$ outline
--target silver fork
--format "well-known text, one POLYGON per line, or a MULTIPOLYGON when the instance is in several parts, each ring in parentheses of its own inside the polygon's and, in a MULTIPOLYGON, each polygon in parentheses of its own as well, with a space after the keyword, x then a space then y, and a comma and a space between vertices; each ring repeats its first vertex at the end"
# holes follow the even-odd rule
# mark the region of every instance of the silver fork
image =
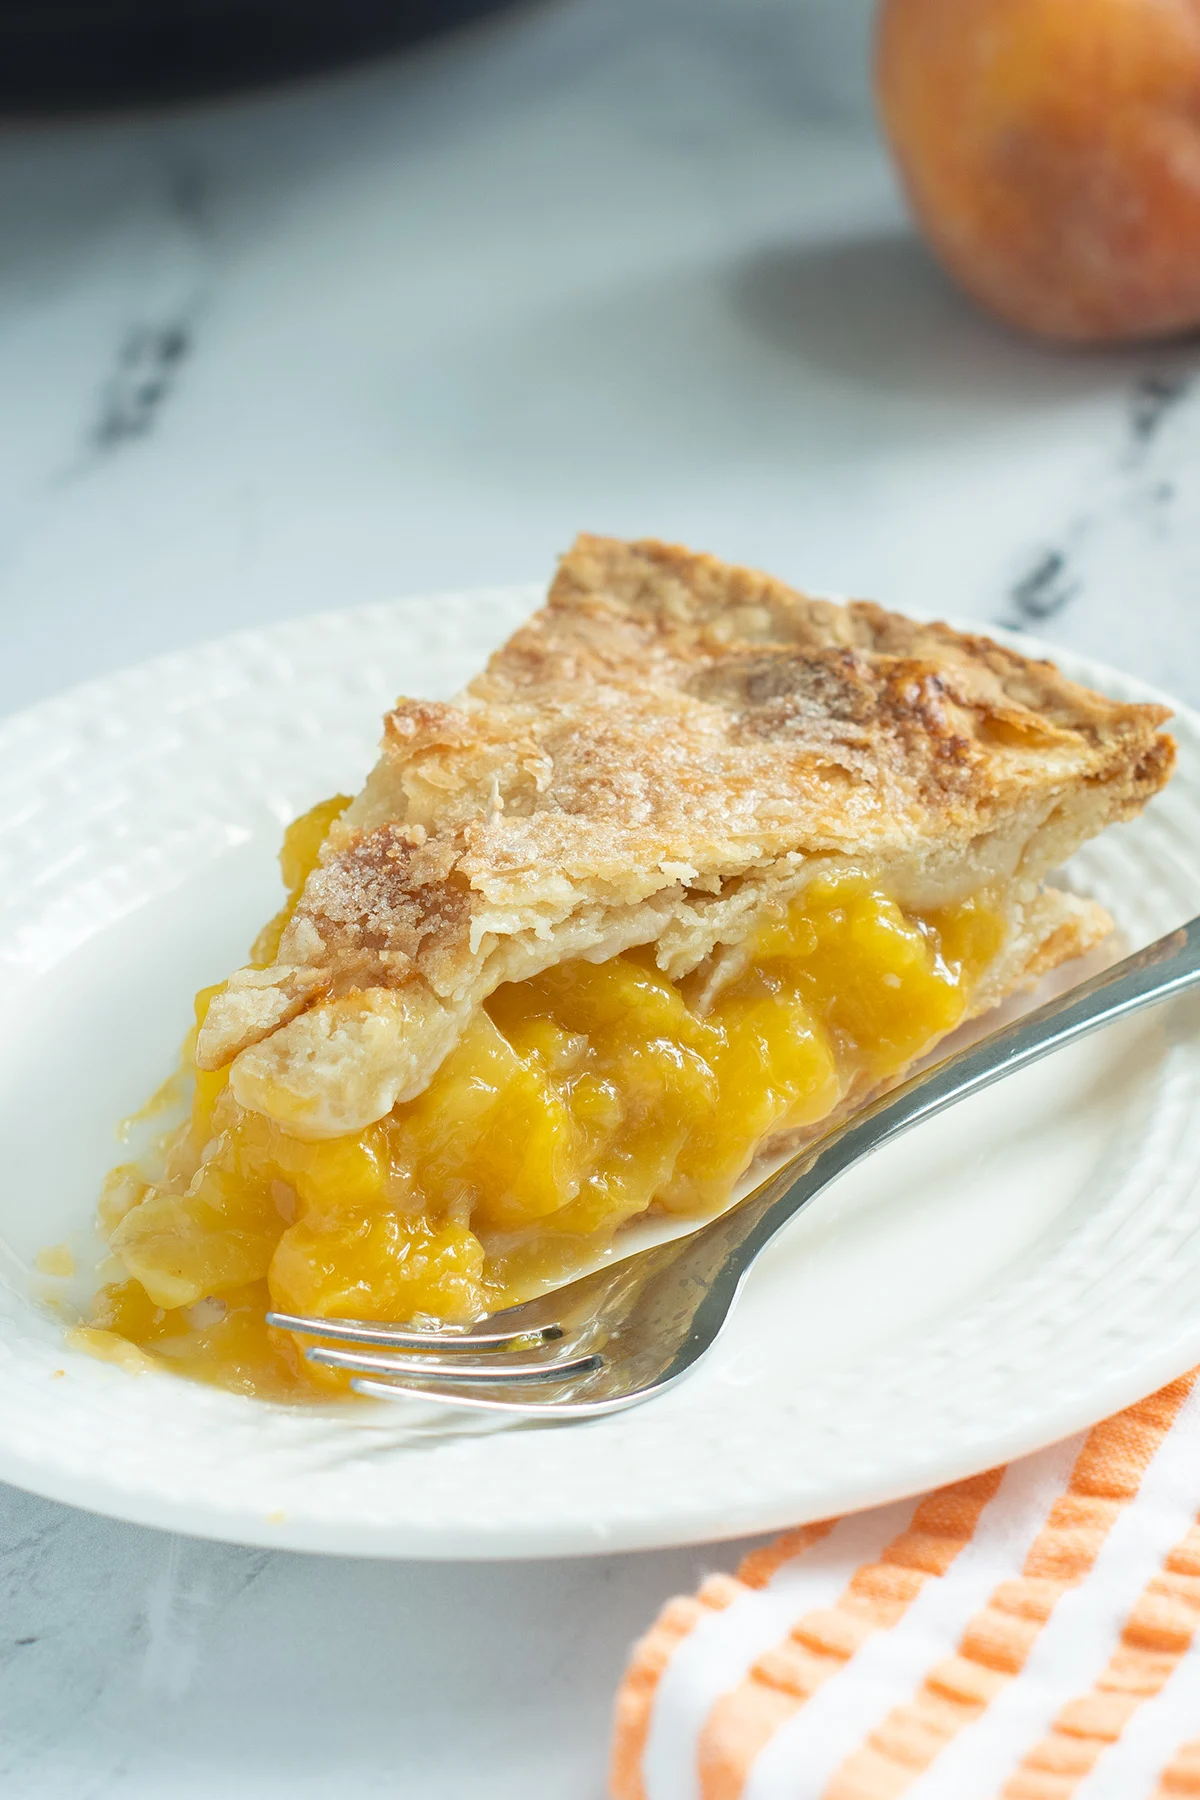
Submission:
POLYGON ((911 1078, 799 1153, 734 1207, 682 1238, 642 1251, 546 1295, 494 1315, 470 1330, 402 1328, 388 1324, 269 1313, 268 1323, 319 1341, 305 1351, 311 1362, 351 1373, 358 1393, 392 1400, 403 1397, 551 1420, 588 1418, 628 1408, 667 1390, 691 1370, 717 1339, 755 1259, 781 1228, 842 1173, 883 1144, 970 1094, 1123 1016, 1200 984, 1200 922, 1199 917, 1099 975, 911 1078))

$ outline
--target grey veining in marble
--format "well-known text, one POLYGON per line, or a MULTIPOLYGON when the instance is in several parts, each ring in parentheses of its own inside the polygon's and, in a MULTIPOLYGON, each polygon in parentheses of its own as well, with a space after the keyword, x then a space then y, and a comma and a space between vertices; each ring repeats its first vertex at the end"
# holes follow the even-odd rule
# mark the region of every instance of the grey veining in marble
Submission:
POLYGON ((1017 341, 975 314, 945 283, 908 231, 893 180, 864 111, 861 0, 574 0, 513 15, 415 57, 262 99, 131 121, 12 133, 0 143, 0 369, 8 423, 0 449, 0 621, 16 651, 0 665, 0 705, 12 706, 100 669, 251 621, 437 586, 536 577, 578 526, 664 533, 757 561, 809 585, 931 603, 986 618, 1051 619, 1057 635, 1195 693, 1174 646, 1191 613, 1200 422, 1190 348, 1066 354, 1017 341))
MULTIPOLYGON (((819 587, 1023 625, 1124 666, 1200 703, 1195 591, 1200 570, 1200 363, 1193 345, 1102 354, 1056 352, 1011 339, 958 298, 914 239, 870 119, 865 70, 868 0, 564 0, 523 10, 414 56, 265 97, 157 116, 0 132, 0 710, 26 704, 91 674, 243 625, 417 590, 536 578, 578 527, 680 537, 819 587)), ((6 1800, 148 1800, 179 1796, 600 1800, 609 1696, 627 1646, 667 1594, 734 1558, 734 1548, 546 1566, 425 1568, 345 1563, 199 1544, 100 1520, 6 1490, 0 1497, 0 1791, 6 1800)))

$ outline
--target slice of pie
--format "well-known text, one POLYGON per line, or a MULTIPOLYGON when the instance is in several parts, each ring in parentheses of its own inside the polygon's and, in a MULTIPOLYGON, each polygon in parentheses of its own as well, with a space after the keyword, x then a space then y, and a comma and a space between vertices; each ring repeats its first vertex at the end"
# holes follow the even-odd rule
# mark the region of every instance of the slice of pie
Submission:
POLYGON ((319 806, 290 829, 281 859, 290 898, 242 970, 198 1000, 191 1113, 148 1170, 126 1166, 111 1177, 101 1210, 123 1278, 102 1291, 93 1323, 197 1374, 260 1391, 301 1391, 310 1380, 291 1340, 263 1326, 267 1305, 309 1314, 465 1322, 579 1271, 629 1221, 653 1212, 703 1217, 724 1205, 755 1159, 815 1132, 907 1069, 953 1027, 1097 943, 1110 926, 1099 905, 1043 883, 1087 837, 1136 813, 1169 777, 1174 755, 1161 707, 1115 703, 991 641, 879 610, 812 599, 770 578, 670 546, 582 537, 562 562, 547 602, 453 703, 403 699, 387 717, 381 755, 360 796, 319 806))

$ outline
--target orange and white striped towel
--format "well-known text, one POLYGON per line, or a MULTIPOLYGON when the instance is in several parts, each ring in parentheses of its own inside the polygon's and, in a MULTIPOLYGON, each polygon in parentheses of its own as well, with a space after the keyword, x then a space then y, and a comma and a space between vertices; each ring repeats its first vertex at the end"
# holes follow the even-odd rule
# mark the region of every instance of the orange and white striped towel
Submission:
POLYGON ((715 1575, 692 1598, 671 1601, 634 1653, 616 1704, 612 1800, 982 1800, 1173 1800, 1200 1795, 1200 1390, 1195 1372, 1073 1440, 918 1499, 796 1530, 747 1558, 735 1576, 715 1575))

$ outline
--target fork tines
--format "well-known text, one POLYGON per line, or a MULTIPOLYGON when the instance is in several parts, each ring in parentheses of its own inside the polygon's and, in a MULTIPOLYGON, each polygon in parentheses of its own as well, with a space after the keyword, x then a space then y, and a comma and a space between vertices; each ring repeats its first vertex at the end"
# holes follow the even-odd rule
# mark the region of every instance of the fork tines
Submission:
POLYGON ((519 1383, 558 1380, 591 1372, 601 1366, 602 1359, 597 1353, 585 1353, 546 1361, 518 1362, 502 1355, 488 1361, 457 1358, 442 1361, 417 1355, 401 1356, 348 1351, 316 1345, 305 1352, 307 1360, 320 1365, 366 1375, 396 1375, 442 1381, 465 1382, 519 1383))
POLYGON ((407 1329, 383 1323, 348 1319, 319 1318, 272 1311, 266 1314, 266 1324, 300 1335, 357 1343, 389 1349, 433 1350, 450 1353, 527 1348, 561 1339, 565 1333, 559 1323, 489 1331, 479 1330, 407 1329))
POLYGON ((305 1348, 305 1358, 315 1364, 367 1377, 402 1377, 402 1381, 353 1382, 358 1391, 402 1392, 404 1387, 426 1382, 449 1382, 466 1385, 555 1383, 592 1373, 601 1367, 604 1359, 595 1352, 576 1350, 560 1355, 526 1361, 514 1360, 512 1351, 536 1349, 564 1338, 561 1324, 486 1331, 407 1330, 371 1321, 337 1320, 269 1312, 267 1324, 305 1336, 337 1340, 365 1347, 346 1351, 321 1342, 305 1348), (424 1354, 398 1355, 394 1351, 416 1351, 424 1354))

